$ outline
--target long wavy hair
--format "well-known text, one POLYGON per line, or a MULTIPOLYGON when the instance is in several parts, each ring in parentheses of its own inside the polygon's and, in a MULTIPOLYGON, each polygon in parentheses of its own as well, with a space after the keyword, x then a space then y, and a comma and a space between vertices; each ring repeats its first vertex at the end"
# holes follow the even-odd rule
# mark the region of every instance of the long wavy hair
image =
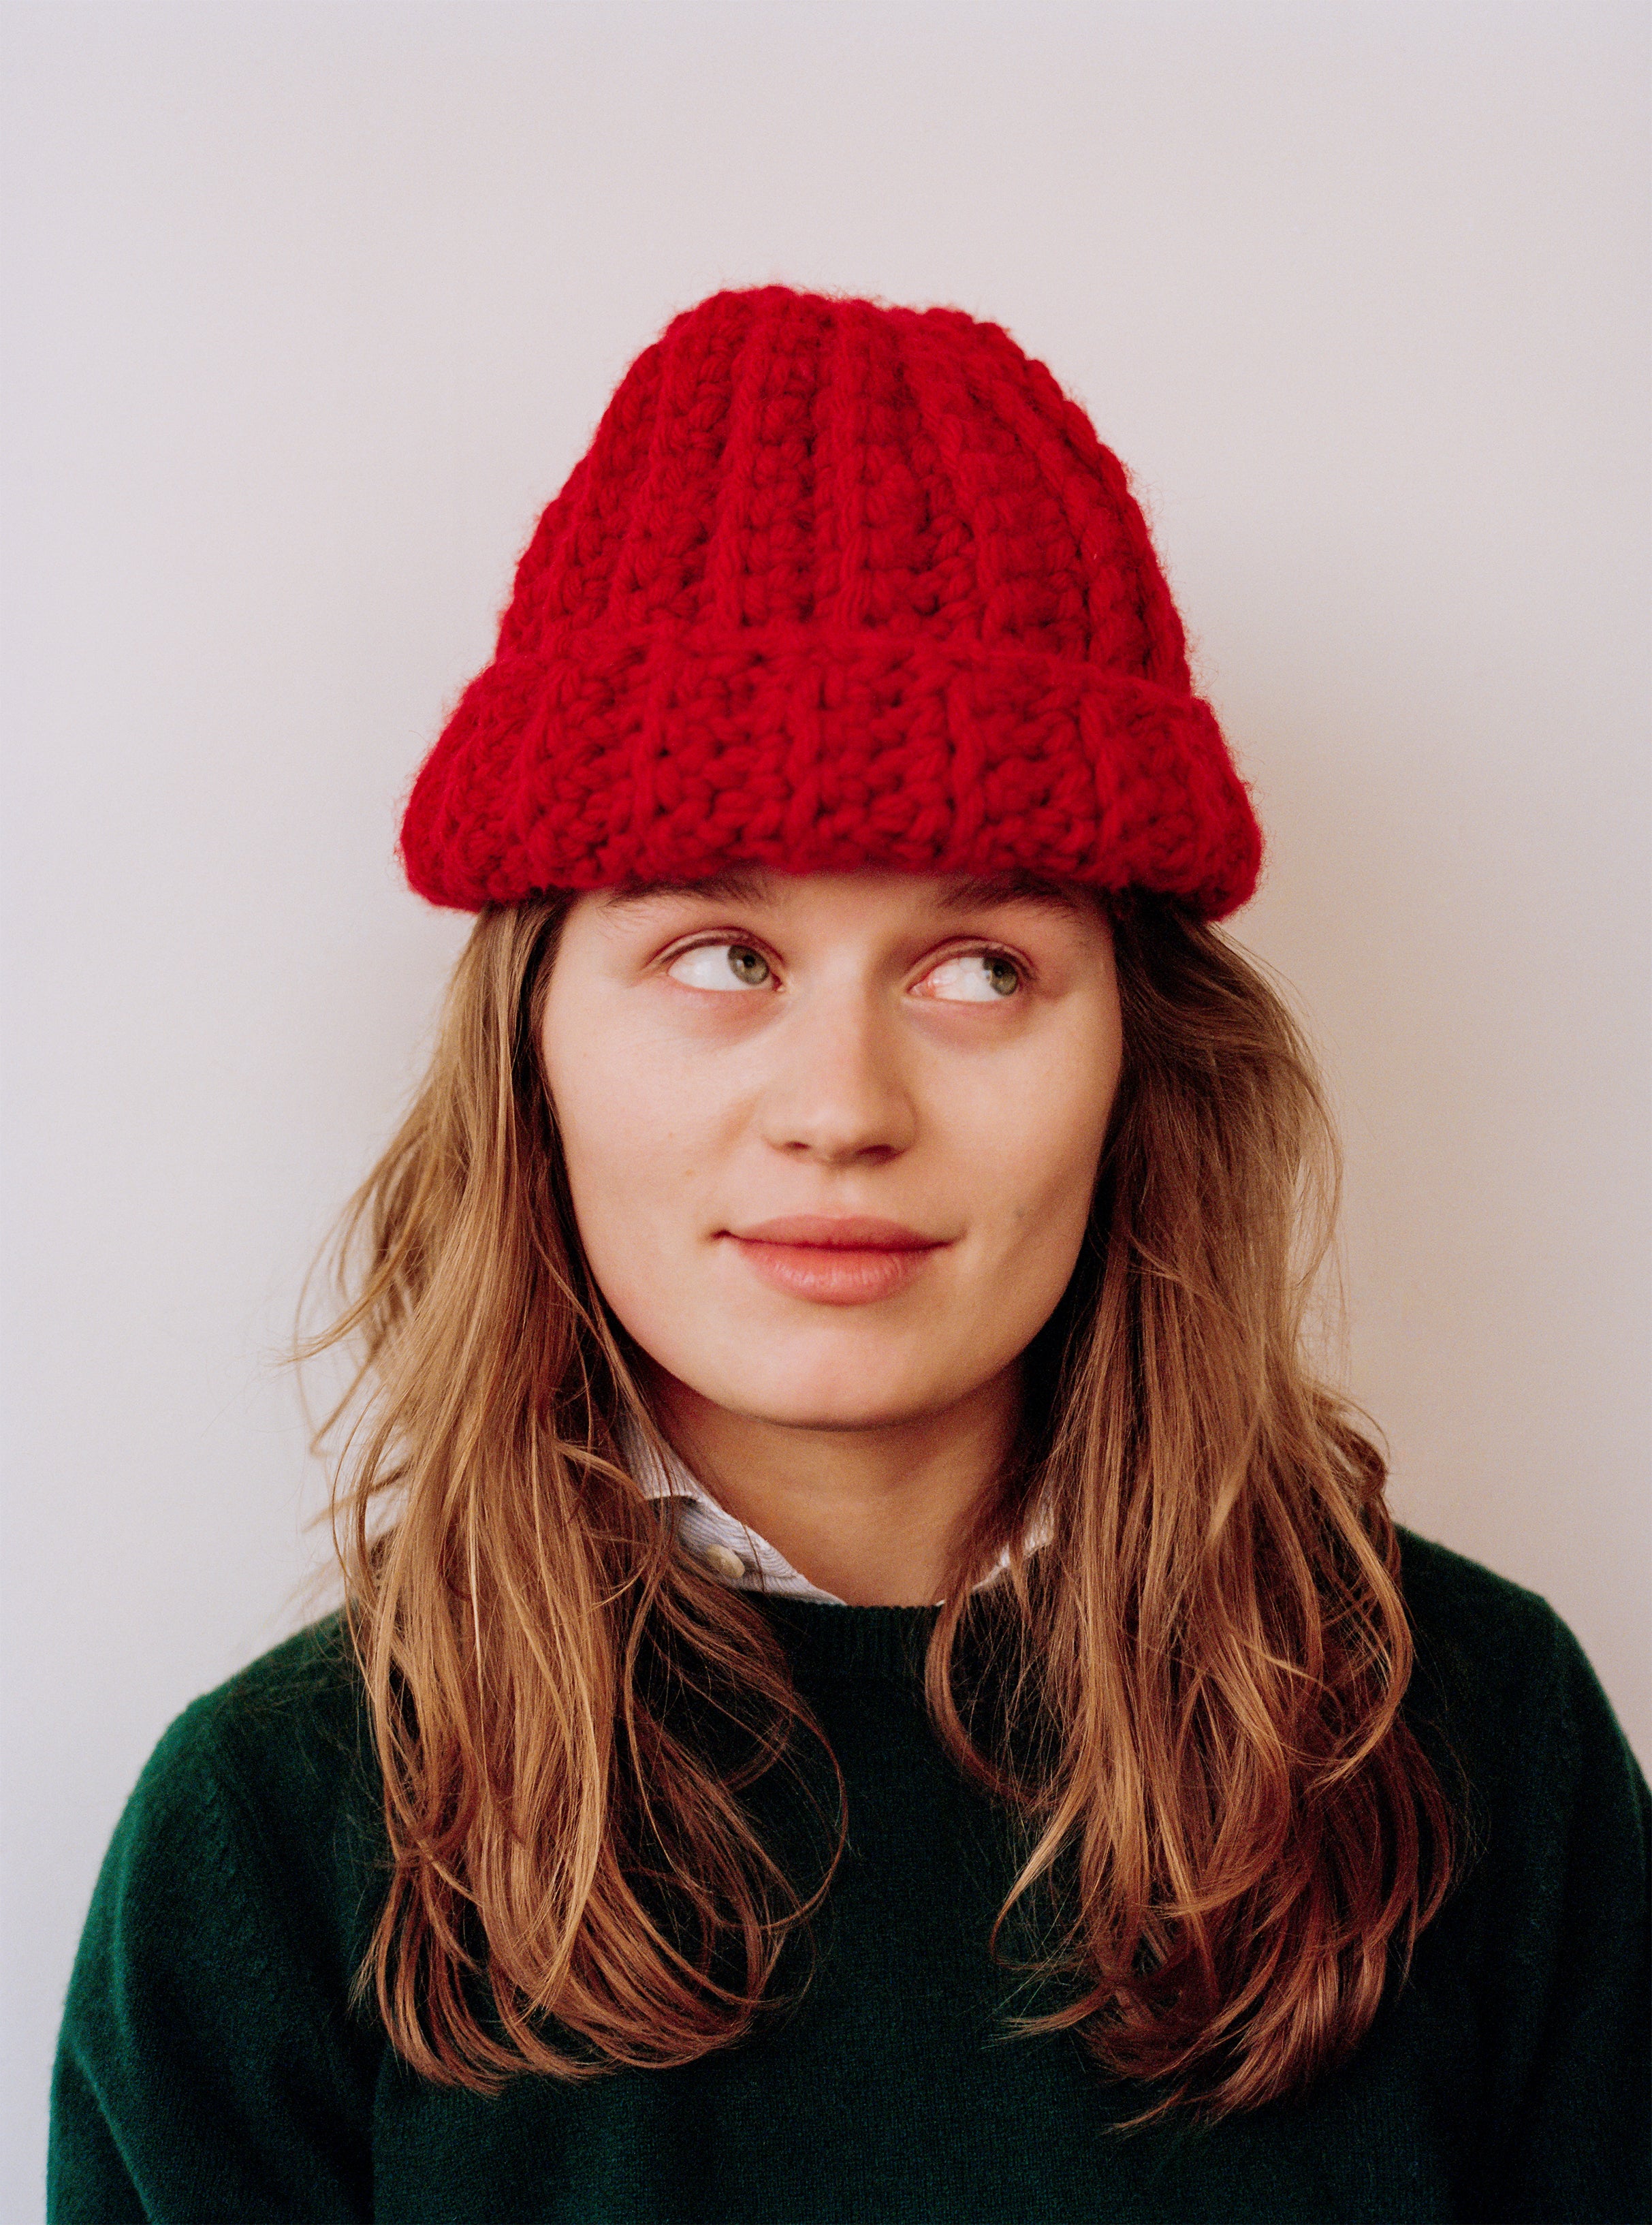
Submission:
MULTIPOLYGON (((1400 1710, 1413 1660, 1381 1457, 1356 1415, 1308 1364, 1308 1305, 1335 1216, 1338 1153, 1310 1054, 1282 998, 1227 937, 1161 898, 1111 899, 1125 1051, 1083 1254, 1060 1309, 1025 1357, 1024 1433, 1009 1469, 956 1539, 923 1670, 936 1734, 1006 1817, 1019 1868, 991 1942, 1002 1961, 1022 1936, 1042 2008, 1011 2019, 1011 2032, 1075 2029, 1108 2073, 1142 2082, 1143 2117, 1181 2104, 1213 2117, 1299 2090, 1356 2046, 1446 1891, 1453 1863, 1453 1810, 1400 1710), (1035 1506, 1048 1543, 1021 1550, 1035 1506)), ((332 1503, 348 1627, 374 1721, 392 1867, 364 1970, 396 2050, 426 2078, 488 2090, 523 2069, 564 2078, 687 2062, 739 2039, 777 1996, 776 1963, 829 1886, 834 1854, 799 1878, 775 1854, 749 1796, 770 1772, 820 1785, 821 1740, 763 1611, 674 1548, 670 1523, 633 1481, 627 1450, 659 1440, 637 1365, 584 1261, 538 1046, 565 897, 483 911, 453 973, 428 1074, 398 1134, 344 1213, 331 1257, 341 1310, 299 1356, 343 1346, 356 1371, 317 1444, 348 1420, 332 1503)))

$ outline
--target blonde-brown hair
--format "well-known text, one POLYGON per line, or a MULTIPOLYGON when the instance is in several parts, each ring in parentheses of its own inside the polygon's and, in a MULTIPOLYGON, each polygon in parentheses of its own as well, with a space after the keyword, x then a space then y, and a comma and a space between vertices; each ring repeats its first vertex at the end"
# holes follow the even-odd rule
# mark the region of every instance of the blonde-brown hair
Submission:
MULTIPOLYGON (((1012 1468, 957 1539, 924 1670, 937 1734, 1005 1808, 1024 1859, 992 1943, 1025 1936, 1048 2006, 1019 2029, 1076 2028, 1109 2072, 1150 2082, 1144 2114, 1185 2101, 1215 2115, 1298 2090, 1356 2045, 1446 1888, 1453 1822, 1435 1778, 1399 1710, 1412 1659, 1380 1454, 1304 1359, 1305 1309, 1335 1213, 1336 1149, 1309 1054, 1282 1000, 1227 937, 1158 898, 1112 903, 1125 1055, 1084 1254, 1057 1314, 1025 1358, 1027 1428, 1012 1468), (1029 1556, 1017 1543, 1037 1500, 1050 1541, 1029 1556), (1009 1579, 973 1590, 1010 1543, 1009 1579)), ((762 1609, 684 1556, 626 1468, 624 1430, 654 1432, 625 1346, 584 1265, 540 1060, 540 1022, 566 898, 483 912, 454 972, 429 1073, 401 1131, 345 1212, 334 1253, 344 1309, 302 1352, 349 1347, 359 1372, 321 1434, 363 1402, 335 1474, 334 1520, 351 1634, 375 1722, 392 1872, 365 1969, 395 2047, 423 2076, 485 2089, 523 2068, 564 2077, 687 2062, 742 2037, 766 2004, 782 1945, 829 1888, 832 1858, 800 1880, 775 1860, 744 1796, 820 1739, 762 1609)))

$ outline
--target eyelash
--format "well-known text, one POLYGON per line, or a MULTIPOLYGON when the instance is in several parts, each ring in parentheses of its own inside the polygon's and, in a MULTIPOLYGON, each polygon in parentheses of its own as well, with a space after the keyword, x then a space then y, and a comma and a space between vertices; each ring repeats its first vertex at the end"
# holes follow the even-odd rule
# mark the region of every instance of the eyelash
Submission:
MULTIPOLYGON (((695 949, 727 948, 750 950, 761 956, 777 979, 780 968, 775 957, 759 939, 725 931, 703 935, 665 952, 659 963, 665 973, 679 960, 695 949)), ((946 951, 932 963, 921 980, 951 960, 977 957, 1003 960, 1012 967, 1017 978, 1017 990, 1025 989, 1033 977, 1030 963, 1008 947, 981 942, 946 951)))

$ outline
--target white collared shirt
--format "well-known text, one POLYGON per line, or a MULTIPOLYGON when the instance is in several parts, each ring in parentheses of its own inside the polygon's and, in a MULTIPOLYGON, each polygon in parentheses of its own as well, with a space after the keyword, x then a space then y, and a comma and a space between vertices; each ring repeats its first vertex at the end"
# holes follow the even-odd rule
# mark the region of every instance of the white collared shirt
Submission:
MULTIPOLYGON (((628 1429, 622 1440, 639 1487, 649 1499, 676 1500, 677 1537, 681 1546, 722 1581, 737 1588, 836 1606, 849 1604, 806 1579, 774 1546, 720 1506, 669 1447, 661 1455, 628 1429)), ((1030 1553, 1047 1543, 1051 1531, 1048 1518, 1041 1512, 1029 1530, 1026 1550, 1030 1553)), ((1009 1547, 978 1588, 994 1582, 1010 1563, 1009 1547)))

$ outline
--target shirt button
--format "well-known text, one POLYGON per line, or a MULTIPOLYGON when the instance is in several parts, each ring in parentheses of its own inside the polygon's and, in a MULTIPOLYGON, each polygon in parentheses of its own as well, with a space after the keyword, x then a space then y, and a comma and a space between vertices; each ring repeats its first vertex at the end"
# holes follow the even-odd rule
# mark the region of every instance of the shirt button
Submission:
POLYGON ((746 1565, 737 1554, 725 1545, 714 1544, 705 1549, 701 1556, 704 1565, 714 1575, 725 1582, 736 1582, 746 1574, 746 1565))

